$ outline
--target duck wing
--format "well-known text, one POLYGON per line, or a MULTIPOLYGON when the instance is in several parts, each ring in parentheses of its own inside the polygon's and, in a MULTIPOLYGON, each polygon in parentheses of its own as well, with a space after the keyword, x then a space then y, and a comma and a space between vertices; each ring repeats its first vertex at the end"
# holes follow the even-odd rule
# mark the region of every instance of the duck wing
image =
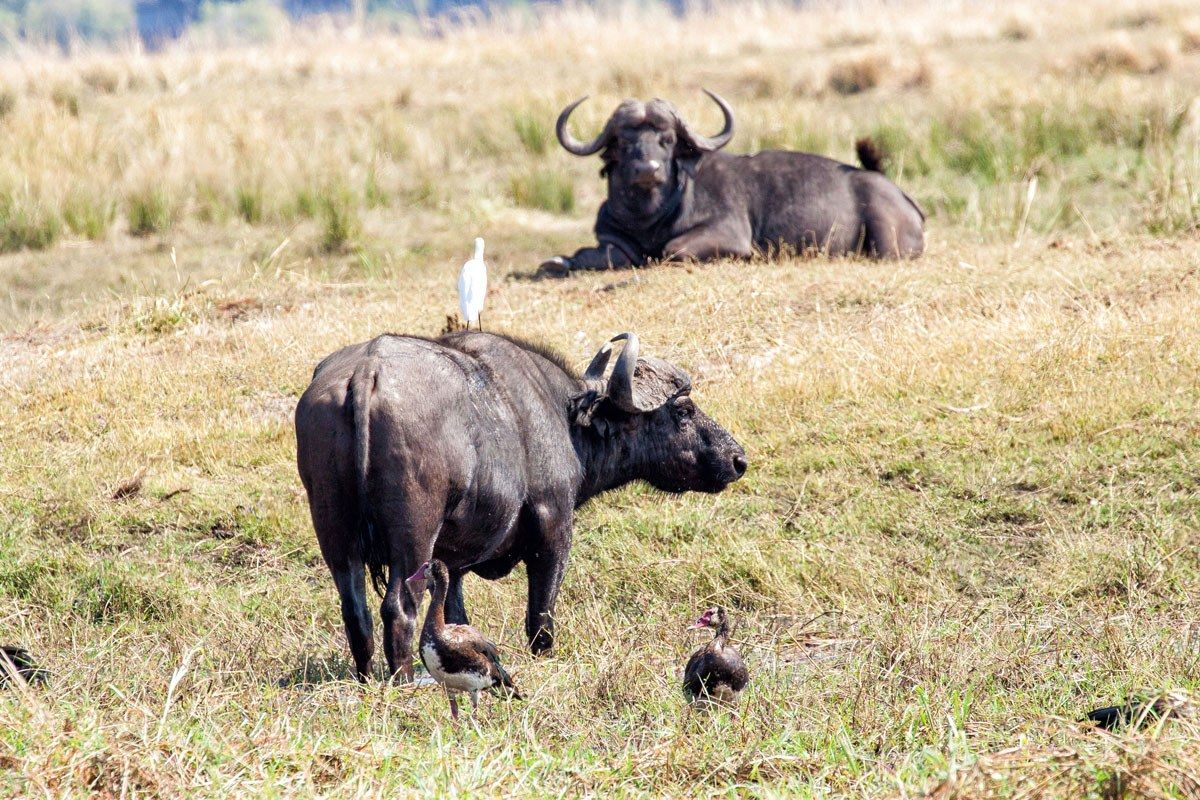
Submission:
POLYGON ((741 692, 749 682, 749 675, 748 670, 739 652, 733 646, 725 646, 717 656, 720 663, 720 670, 723 680, 729 684, 734 691, 741 692))
POLYGON ((684 693, 691 700, 707 695, 711 696, 715 694, 718 686, 725 685, 737 692, 741 692, 749 682, 749 674, 744 662, 736 649, 730 646, 716 647, 712 642, 695 651, 687 663, 684 675, 684 693))
POLYGON ((522 699, 511 677, 501 664, 496 646, 474 628, 464 625, 447 625, 444 629, 444 637, 448 644, 469 660, 471 670, 491 678, 492 684, 489 689, 500 696, 513 699, 522 699))
POLYGON ((490 662, 493 669, 493 673, 497 680, 497 684, 493 687, 492 691, 499 696, 509 699, 524 700, 512 679, 499 660, 499 655, 494 644, 485 640, 486 648, 484 652, 490 662))
POLYGON ((707 663, 710 652, 710 645, 704 645, 693 652, 685 666, 683 688, 685 696, 691 701, 706 694, 705 682, 705 676, 707 672, 707 663))

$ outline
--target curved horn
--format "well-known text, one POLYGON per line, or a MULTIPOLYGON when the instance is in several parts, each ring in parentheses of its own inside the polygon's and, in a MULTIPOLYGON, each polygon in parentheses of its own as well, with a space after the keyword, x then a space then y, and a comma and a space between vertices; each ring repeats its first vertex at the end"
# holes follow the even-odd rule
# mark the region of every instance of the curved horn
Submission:
POLYGON ((627 340, 610 377, 606 394, 613 403, 628 413, 647 413, 659 408, 672 399, 690 391, 692 382, 686 373, 674 365, 653 356, 639 356, 640 347, 638 337, 630 332, 619 335, 611 341, 627 340))
POLYGON ((715 93, 707 89, 702 90, 720 107, 724 116, 724 126, 720 133, 713 137, 706 137, 696 134, 689 129, 686 123, 680 120, 680 124, 685 134, 692 142, 696 148, 702 151, 714 151, 720 149, 729 143, 733 136, 735 124, 732 109, 725 100, 715 93))
POLYGON ((605 342, 597 352, 589 364, 583 376, 583 380, 602 380, 612 352, 612 343, 618 341, 625 335, 621 334, 605 342))
POLYGON ((633 395, 633 386, 640 345, 637 335, 630 331, 616 335, 611 341, 626 340, 626 343, 617 361, 609 381, 607 395, 619 407, 627 412, 637 413, 643 410, 636 405, 633 395))
POLYGON ((589 143, 583 143, 575 139, 567 129, 567 122, 572 112, 587 99, 586 95, 564 108, 557 119, 556 128, 557 138, 564 149, 577 156, 590 156, 599 151, 605 144, 610 135, 611 121, 607 123, 599 135, 589 143))

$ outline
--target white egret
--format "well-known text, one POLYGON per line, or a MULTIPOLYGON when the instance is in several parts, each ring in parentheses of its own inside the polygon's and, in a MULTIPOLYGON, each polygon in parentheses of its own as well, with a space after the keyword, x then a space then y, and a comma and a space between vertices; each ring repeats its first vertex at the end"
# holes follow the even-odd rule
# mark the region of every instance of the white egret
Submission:
POLYGON ((475 238, 475 255, 462 266, 458 282, 459 304, 462 318, 469 329, 473 322, 481 330, 481 313, 484 307, 487 287, 487 275, 486 266, 483 260, 484 246, 484 238, 475 238))

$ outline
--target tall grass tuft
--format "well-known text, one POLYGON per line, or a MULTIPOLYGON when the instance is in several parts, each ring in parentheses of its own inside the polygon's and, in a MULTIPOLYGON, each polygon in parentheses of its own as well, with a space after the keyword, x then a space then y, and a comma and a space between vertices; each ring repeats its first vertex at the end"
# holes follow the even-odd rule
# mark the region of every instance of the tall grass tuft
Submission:
POLYGON ((30 196, 27 192, 22 191, 8 194, 0 198, 0 252, 11 252, 25 249, 38 250, 47 248, 57 241, 62 231, 62 220, 58 213, 39 200, 30 196))
POLYGON ((565 214, 573 212, 575 208, 575 198, 574 187, 568 176, 556 171, 543 169, 536 169, 529 172, 511 177, 510 183, 510 194, 514 202, 519 206, 537 209, 554 213, 565 214))
POLYGON ((1187 54, 1200 52, 1200 16, 1195 16, 1184 19, 1180 24, 1180 31, 1181 37, 1180 46, 1182 51, 1187 54))
POLYGON ((339 252, 351 249, 361 237, 362 227, 358 209, 359 201, 349 189, 344 186, 331 186, 321 192, 317 198, 317 203, 321 226, 321 247, 326 252, 339 252))
POLYGON ((63 205, 63 220, 71 231, 90 240, 98 241, 106 238, 116 218, 117 208, 114 201, 100 197, 95 194, 76 191, 69 194, 63 205))
POLYGON ((879 86, 890 68, 889 60, 882 53, 868 53, 856 57, 845 59, 835 63, 830 69, 827 81, 829 89, 839 94, 846 95, 864 92, 879 86))
POLYGON ((80 102, 78 92, 74 87, 66 84, 59 84, 52 89, 51 96, 51 101, 58 108, 73 117, 78 117, 80 112, 80 102))
POLYGON ((291 201, 285 208, 285 212, 290 218, 311 219, 317 216, 320 207, 319 192, 310 186, 305 186, 298 189, 291 201))
POLYGON ((246 222, 252 225, 258 224, 263 220, 265 211, 265 197, 261 183, 251 182, 238 187, 235 193, 235 204, 238 215, 246 222))
POLYGON ((174 221, 174 212, 170 198, 166 190, 160 186, 147 186, 134 191, 127 198, 127 207, 126 211, 130 234, 137 236, 147 236, 164 232, 171 228, 174 221))
POLYGON ((208 180, 200 183, 195 187, 194 201, 192 205, 196 218, 207 223, 224 223, 231 217, 232 213, 230 201, 226 192, 208 180))
POLYGON ((534 155, 542 155, 547 152, 550 141, 550 129, 547 121, 548 117, 544 112, 526 109, 513 112, 512 122, 515 133, 525 150, 534 155))
POLYGON ((380 182, 378 165, 373 161, 368 168, 363 187, 363 198, 367 207, 372 209, 386 206, 389 201, 389 195, 380 182))
POLYGON ((82 71, 80 77, 84 84, 98 93, 103 94, 114 94, 121 90, 122 82, 122 76, 114 65, 106 63, 98 63, 82 71))
POLYGON ((1151 74, 1171 69, 1176 60, 1178 51, 1170 44, 1160 42, 1148 48, 1140 48, 1126 33, 1122 31, 1077 53, 1075 57, 1075 66, 1078 71, 1097 76, 1114 73, 1151 74))

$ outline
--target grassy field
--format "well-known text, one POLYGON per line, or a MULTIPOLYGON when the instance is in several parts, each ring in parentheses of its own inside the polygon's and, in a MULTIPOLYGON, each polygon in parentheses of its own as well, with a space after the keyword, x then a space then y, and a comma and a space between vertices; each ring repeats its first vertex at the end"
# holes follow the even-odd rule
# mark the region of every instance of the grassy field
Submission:
POLYGON ((57 56, 27 51, 0 60, 0 618, 0 641, 27 645, 53 674, 49 687, 0 693, 0 794, 7 796, 680 796, 1195 797, 1200 790, 1200 726, 1172 720, 1112 736, 1077 723, 1091 707, 1200 681, 1200 102, 1200 19, 1185 4, 1074 1, 1060 4, 904 4, 804 11, 754 4, 681 21, 653 11, 560 11, 406 38, 298 33, 262 48, 57 56), (317 550, 295 464, 291 413, 319 357, 385 330, 434 334, 456 307, 454 280, 476 234, 487 237, 493 280, 486 325, 551 343, 580 365, 614 331, 636 329, 646 350, 688 368, 698 402, 745 444, 751 471, 724 495, 668 498, 635 486, 601 498, 580 512, 553 657, 535 660, 522 650, 523 576, 466 583, 474 623, 500 644, 527 703, 485 702, 475 725, 455 730, 440 692, 352 682, 335 592, 317 550), (720 91, 740 115, 732 152, 785 145, 850 159, 855 136, 873 134, 892 150, 892 174, 930 211, 927 257, 907 264, 815 260, 661 268, 538 282, 527 278, 541 258, 585 244, 603 188, 592 161, 561 152, 551 130, 558 107, 586 93, 575 131, 592 132, 624 95, 669 97, 706 132, 720 123, 699 87, 720 91), (732 608, 753 678, 741 716, 696 717, 683 709, 678 676, 695 639, 684 626, 714 601, 732 608))

